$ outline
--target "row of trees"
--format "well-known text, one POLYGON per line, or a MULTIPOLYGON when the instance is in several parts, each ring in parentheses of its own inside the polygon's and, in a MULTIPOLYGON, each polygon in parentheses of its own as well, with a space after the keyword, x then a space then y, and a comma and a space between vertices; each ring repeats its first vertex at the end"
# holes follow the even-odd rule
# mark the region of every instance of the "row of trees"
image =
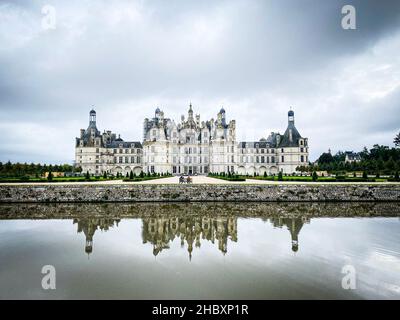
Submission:
POLYGON ((386 146, 376 144, 369 151, 366 147, 359 153, 361 161, 345 162, 345 153, 340 151, 334 155, 330 153, 323 153, 318 159, 316 164, 312 164, 308 166, 302 166, 298 167, 298 170, 303 172, 326 171, 333 173, 353 171, 364 171, 369 174, 394 174, 400 170, 400 148, 390 148, 386 146))
POLYGON ((46 172, 72 172, 80 169, 76 169, 71 165, 67 164, 55 165, 38 164, 32 163, 29 164, 25 163, 12 163, 9 161, 5 163, 0 162, 0 177, 17 177, 30 176, 34 176, 38 177, 42 175, 46 172))

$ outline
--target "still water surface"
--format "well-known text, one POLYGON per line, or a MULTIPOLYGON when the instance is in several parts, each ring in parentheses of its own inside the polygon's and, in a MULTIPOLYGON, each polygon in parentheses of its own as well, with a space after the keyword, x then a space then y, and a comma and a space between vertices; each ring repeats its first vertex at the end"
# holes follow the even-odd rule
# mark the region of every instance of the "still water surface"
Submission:
POLYGON ((315 299, 400 298, 400 204, 208 204, 118 204, 0 205, 0 298, 35 299, 129 298, 140 299, 290 299, 296 298, 315 299), (43 290, 41 269, 44 265, 53 265, 56 270, 56 290, 43 290), (342 289, 342 267, 352 265, 356 271, 356 290, 342 289))

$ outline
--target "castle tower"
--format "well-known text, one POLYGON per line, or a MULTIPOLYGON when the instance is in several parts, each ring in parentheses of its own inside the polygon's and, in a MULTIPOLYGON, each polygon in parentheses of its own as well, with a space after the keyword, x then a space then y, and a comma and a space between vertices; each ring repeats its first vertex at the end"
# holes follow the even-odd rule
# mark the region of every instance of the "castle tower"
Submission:
POLYGON ((193 112, 192 105, 190 102, 188 113, 188 119, 189 123, 191 121, 193 121, 193 112))
POLYGON ((294 112, 293 110, 289 110, 288 115, 288 124, 290 125, 294 125, 294 112))
POLYGON ((93 109, 92 109, 89 114, 89 123, 90 125, 94 124, 92 125, 96 126, 96 111, 93 109))

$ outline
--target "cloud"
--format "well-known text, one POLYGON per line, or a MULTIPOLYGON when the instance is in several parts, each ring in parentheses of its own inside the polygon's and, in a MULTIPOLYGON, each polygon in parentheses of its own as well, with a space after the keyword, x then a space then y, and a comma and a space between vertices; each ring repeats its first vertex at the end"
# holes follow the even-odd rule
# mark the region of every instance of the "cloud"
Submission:
POLYGON ((358 149, 377 143, 391 144, 399 122, 399 83, 400 62, 396 51, 400 43, 400 3, 396 1, 300 1, 168 1, 89 1, 52 1, 56 11, 56 30, 46 30, 41 27, 42 8, 48 1, 7 1, 0 4, 0 127, 7 127, 0 144, 1 154, 0 161, 47 161, 50 157, 61 162, 70 161, 73 157, 71 146, 81 127, 87 127, 87 114, 93 105, 98 112, 99 130, 110 129, 121 133, 126 140, 142 140, 142 118, 151 116, 155 107, 160 106, 169 117, 179 120, 180 114, 185 113, 190 100, 203 119, 214 117, 222 104, 228 112, 228 117, 236 119, 238 139, 254 140, 267 136, 271 130, 285 131, 287 111, 293 105, 299 131, 310 139, 311 160, 327 149, 358 149), (357 30, 341 29, 341 7, 345 4, 354 4, 357 14, 357 30), (37 154, 29 148, 37 137, 51 133, 46 147, 37 154), (30 134, 23 132, 29 126, 30 134))

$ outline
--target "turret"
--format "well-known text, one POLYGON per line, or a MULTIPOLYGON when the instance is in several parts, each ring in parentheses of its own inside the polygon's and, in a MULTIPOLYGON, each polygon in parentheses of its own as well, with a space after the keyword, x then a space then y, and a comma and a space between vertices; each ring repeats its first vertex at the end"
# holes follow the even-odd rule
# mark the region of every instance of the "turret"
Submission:
POLYGON ((193 119, 193 112, 192 105, 190 102, 188 113, 188 121, 192 121, 193 119))
POLYGON ((96 125, 96 111, 93 109, 92 109, 89 114, 89 122, 90 126, 91 124, 96 125))
POLYGON ((291 109, 288 113, 288 122, 289 126, 290 124, 294 125, 294 111, 292 110, 291 109))

